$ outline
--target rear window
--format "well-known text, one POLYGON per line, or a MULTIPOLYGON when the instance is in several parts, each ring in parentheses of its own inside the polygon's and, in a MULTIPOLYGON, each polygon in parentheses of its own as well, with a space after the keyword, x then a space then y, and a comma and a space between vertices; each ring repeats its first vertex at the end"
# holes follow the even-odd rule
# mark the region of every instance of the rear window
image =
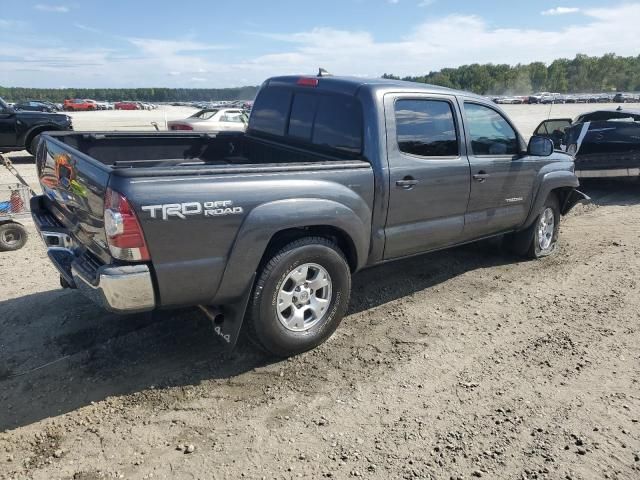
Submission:
POLYGON ((357 99, 346 95, 305 92, 276 87, 269 87, 261 90, 252 109, 250 128, 253 133, 263 133, 284 137, 296 142, 301 142, 354 154, 361 154, 363 130, 362 109, 357 99))
POLYGON ((317 107, 318 95, 299 93, 295 95, 290 117, 288 135, 294 137, 311 142, 313 123, 317 107))
POLYGON ((362 141, 362 112, 359 104, 353 97, 337 96, 327 96, 319 102, 313 129, 312 143, 318 145, 329 147, 354 153, 360 153, 362 141))
POLYGON ((282 88, 267 88, 262 89, 255 102, 251 118, 251 127, 253 130, 273 135, 284 136, 287 123, 292 92, 290 90, 282 88))

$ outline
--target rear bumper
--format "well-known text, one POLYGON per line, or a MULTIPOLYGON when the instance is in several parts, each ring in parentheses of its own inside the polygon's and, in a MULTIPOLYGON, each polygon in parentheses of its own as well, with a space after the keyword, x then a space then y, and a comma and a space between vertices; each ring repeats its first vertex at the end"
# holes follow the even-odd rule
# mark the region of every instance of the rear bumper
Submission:
POLYGON ((117 313, 132 313, 153 310, 156 304, 152 275, 147 265, 102 265, 88 253, 77 247, 70 233, 50 214, 43 208, 40 196, 31 199, 32 218, 46 246, 49 258, 64 280, 65 287, 76 288, 87 297, 105 309, 117 313))
POLYGON ((146 265, 123 266, 105 266, 100 268, 96 278, 92 280, 86 278, 80 270, 71 263, 71 274, 76 288, 86 296, 107 310, 117 313, 132 313, 152 310, 155 306, 155 296, 150 271, 146 265))
POLYGON ((640 168, 620 168, 618 169, 587 170, 576 170, 575 173, 577 177, 582 178, 603 178, 626 177, 636 177, 640 176, 640 168))

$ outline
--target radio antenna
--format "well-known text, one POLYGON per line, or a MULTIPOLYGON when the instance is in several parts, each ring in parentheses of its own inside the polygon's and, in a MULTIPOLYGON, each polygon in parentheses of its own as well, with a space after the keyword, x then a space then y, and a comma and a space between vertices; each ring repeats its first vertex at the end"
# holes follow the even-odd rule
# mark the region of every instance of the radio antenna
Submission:
POLYGON ((550 104, 547 120, 549 120, 551 115, 552 109, 555 102, 555 98, 553 98, 550 104))

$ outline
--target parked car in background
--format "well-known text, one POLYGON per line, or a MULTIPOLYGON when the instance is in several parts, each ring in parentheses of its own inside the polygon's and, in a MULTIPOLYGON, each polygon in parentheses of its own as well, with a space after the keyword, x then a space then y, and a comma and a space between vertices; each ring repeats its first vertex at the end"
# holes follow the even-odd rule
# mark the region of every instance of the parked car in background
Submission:
POLYGON ((553 95, 549 92, 540 92, 532 94, 528 97, 529 99, 529 103, 532 104, 542 103, 541 100, 543 97, 547 97, 551 95, 553 95))
POLYGON ((114 105, 111 103, 107 101, 97 101, 95 102, 99 110, 112 110, 114 109, 114 105))
POLYGON ((63 109, 66 111, 94 111, 98 109, 96 102, 92 100, 82 99, 65 99, 63 105, 63 109))
POLYGON ((117 110, 139 110, 141 106, 137 103, 139 102, 131 101, 123 101, 119 102, 116 102, 113 107, 117 110))
POLYGON ((23 150, 26 149, 29 153, 34 154, 41 134, 46 131, 72 130, 72 120, 68 115, 59 113, 45 113, 38 111, 33 111, 17 110, 7 104, 0 97, 0 153, 23 150))
POLYGON ((17 110, 27 111, 48 112, 57 112, 57 107, 53 104, 41 101, 27 101, 23 102, 15 103, 14 108, 17 110))
POLYGON ((615 103, 632 103, 637 101, 636 96, 630 93, 616 93, 613 99, 614 104, 615 103))
POLYGON ((242 109, 205 109, 199 111, 186 119, 170 121, 167 124, 169 130, 209 131, 209 132, 232 131, 245 131, 248 123, 248 116, 242 109))
POLYGON ((565 103, 565 97, 562 95, 558 93, 549 93, 540 97, 539 103, 544 104, 552 104, 565 103))
POLYGON ((575 120, 564 118, 547 120, 541 123, 533 133, 537 136, 543 136, 553 140, 555 147, 574 155, 576 176, 584 178, 621 177, 640 177, 640 111, 618 108, 617 109, 599 110, 579 115, 575 120))

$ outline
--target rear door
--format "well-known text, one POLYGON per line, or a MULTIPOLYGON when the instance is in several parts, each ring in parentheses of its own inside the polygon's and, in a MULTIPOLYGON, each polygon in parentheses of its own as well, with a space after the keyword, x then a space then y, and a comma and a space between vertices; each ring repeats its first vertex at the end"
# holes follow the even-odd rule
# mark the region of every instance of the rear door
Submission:
POLYGON ((470 191, 470 172, 461 133, 461 120, 455 97, 443 95, 397 94, 387 94, 384 99, 387 133, 387 142, 390 185, 390 192, 386 226, 385 258, 390 259, 443 247, 460 241, 464 227, 464 217, 470 191))
POLYGON ((530 157, 524 153, 520 138, 515 128, 501 112, 489 105, 474 101, 464 101, 465 128, 467 133, 467 149, 471 170, 471 190, 465 222, 465 238, 469 240, 513 229, 521 224, 527 216, 532 199, 533 184, 539 165, 539 157, 530 157))

